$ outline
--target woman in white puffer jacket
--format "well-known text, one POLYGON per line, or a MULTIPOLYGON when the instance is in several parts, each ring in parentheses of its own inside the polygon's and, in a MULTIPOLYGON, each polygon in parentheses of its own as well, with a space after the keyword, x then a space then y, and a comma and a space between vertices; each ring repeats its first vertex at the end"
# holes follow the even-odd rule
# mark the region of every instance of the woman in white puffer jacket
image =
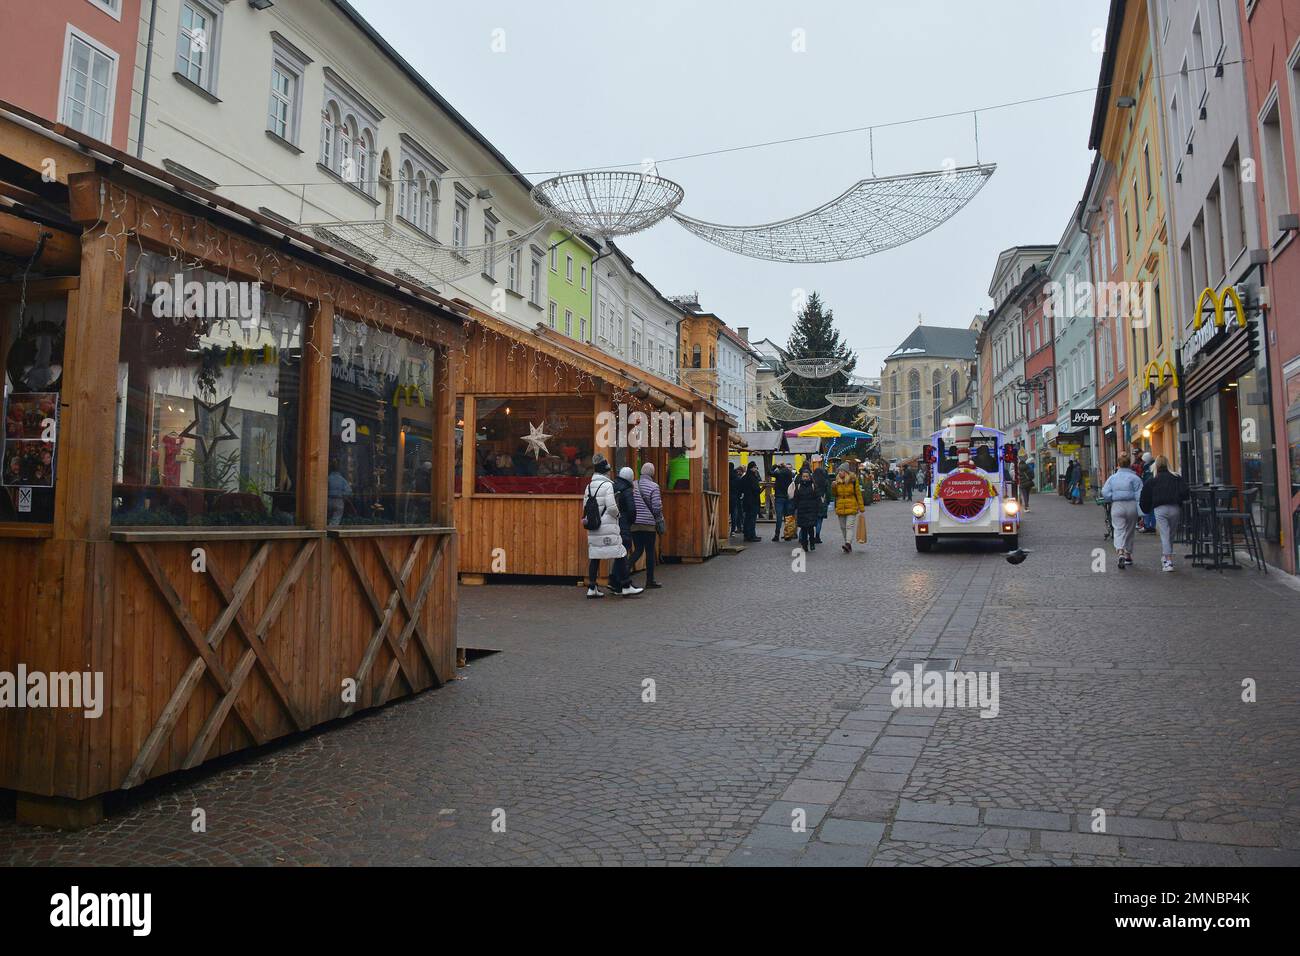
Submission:
POLYGON ((599 529, 592 531, 588 529, 588 598, 599 598, 604 596, 597 583, 600 561, 606 559, 613 559, 610 575, 610 582, 620 582, 624 580, 623 565, 627 552, 622 540, 619 517, 619 511, 612 481, 608 476, 610 465, 603 455, 595 454, 592 460, 594 472, 584 496, 582 521, 585 514, 587 497, 594 498, 600 511, 601 521, 599 529))

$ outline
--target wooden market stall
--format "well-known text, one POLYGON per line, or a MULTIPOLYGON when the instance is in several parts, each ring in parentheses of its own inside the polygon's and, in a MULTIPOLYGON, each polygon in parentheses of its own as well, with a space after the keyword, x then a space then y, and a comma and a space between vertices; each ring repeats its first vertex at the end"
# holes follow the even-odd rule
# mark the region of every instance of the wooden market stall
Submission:
POLYGON ((5 675, 46 675, 49 700, 0 707, 0 787, 17 791, 20 821, 80 826, 100 818, 100 795, 439 685, 455 673, 457 540, 453 525, 454 391, 464 334, 462 310, 324 244, 66 129, 0 105, 0 347, 5 373, 4 481, 0 488, 0 695, 5 675))
POLYGON ((600 452, 618 469, 627 464, 639 475, 641 462, 652 461, 663 493, 666 533, 659 539, 662 557, 699 562, 717 553, 727 530, 718 517, 726 514, 728 492, 724 475, 728 437, 733 424, 727 414, 694 391, 669 382, 541 325, 529 331, 472 308, 455 411, 460 449, 456 479, 456 526, 460 533, 460 570, 465 583, 482 583, 489 574, 585 577, 587 565, 586 535, 581 525, 581 503, 591 472, 592 454, 600 452), (635 446, 625 422, 635 413, 669 415, 669 425, 690 421, 699 454, 689 453, 685 442, 635 446))

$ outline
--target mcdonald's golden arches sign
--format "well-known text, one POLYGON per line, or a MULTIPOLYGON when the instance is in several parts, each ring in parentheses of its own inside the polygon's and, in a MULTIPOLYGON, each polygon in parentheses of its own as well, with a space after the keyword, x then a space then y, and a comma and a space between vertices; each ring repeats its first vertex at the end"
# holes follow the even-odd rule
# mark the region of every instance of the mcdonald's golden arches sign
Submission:
POLYGON ((1238 325, 1244 328, 1247 323, 1244 305, 1234 286, 1226 286, 1220 294, 1210 287, 1203 289, 1198 298, 1194 314, 1193 329, 1198 331, 1204 323, 1204 314, 1203 307, 1208 298, 1213 307, 1213 320, 1215 327, 1221 330, 1226 328, 1225 307, 1229 301, 1233 306, 1238 325))

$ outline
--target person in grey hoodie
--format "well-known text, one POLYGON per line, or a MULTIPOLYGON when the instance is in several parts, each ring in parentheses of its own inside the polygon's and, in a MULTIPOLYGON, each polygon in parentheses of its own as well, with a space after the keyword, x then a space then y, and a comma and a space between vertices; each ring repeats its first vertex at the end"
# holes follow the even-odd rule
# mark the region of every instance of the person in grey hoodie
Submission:
POLYGON ((1107 479, 1102 490, 1102 498, 1111 504, 1111 519, 1114 537, 1114 544, 1118 558, 1118 565, 1121 570, 1133 563, 1132 550, 1139 514, 1138 503, 1143 487, 1142 479, 1132 470, 1130 457, 1122 454, 1118 459, 1116 472, 1107 479))

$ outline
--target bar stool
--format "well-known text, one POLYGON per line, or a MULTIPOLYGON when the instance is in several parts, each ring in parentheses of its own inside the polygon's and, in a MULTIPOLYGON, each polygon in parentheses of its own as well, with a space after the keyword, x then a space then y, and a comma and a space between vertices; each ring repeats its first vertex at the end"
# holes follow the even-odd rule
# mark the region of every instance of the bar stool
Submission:
POLYGON ((1267 573, 1267 566, 1262 555, 1262 550, 1254 518, 1253 506, 1261 489, 1254 488, 1245 491, 1242 496, 1243 502, 1241 510, 1228 509, 1220 512, 1218 516, 1226 536, 1226 546, 1233 552, 1235 561, 1236 531, 1240 528, 1243 545, 1258 570, 1267 573))

